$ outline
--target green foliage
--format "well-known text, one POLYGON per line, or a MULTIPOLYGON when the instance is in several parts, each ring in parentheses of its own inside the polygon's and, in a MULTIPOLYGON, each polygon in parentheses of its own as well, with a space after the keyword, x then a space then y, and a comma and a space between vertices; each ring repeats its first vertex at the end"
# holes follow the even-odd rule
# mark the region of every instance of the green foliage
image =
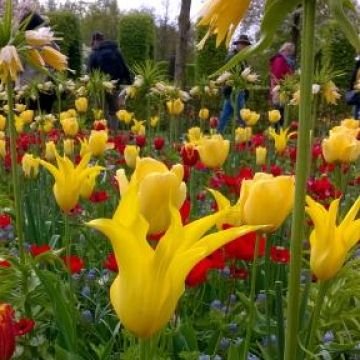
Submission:
MULTIPOLYGON (((216 42, 215 36, 210 37, 201 51, 197 51, 196 56, 196 78, 198 79, 203 76, 207 76, 213 73, 220 68, 224 64, 227 53, 226 47, 223 43, 218 47, 216 47, 216 42)), ((198 41, 205 35, 206 31, 206 27, 197 27, 197 35, 198 41)))
POLYGON ((335 81, 336 85, 341 88, 347 88, 350 80, 352 70, 354 66, 354 58, 356 54, 354 49, 349 42, 345 37, 342 32, 338 30, 337 25, 333 23, 329 23, 328 26, 324 27, 323 30, 324 45, 323 45, 321 53, 321 62, 324 64, 330 64, 333 70, 342 72, 342 76, 338 77, 335 81))
POLYGON ((67 11, 60 11, 58 12, 52 12, 48 14, 52 27, 55 31, 57 35, 62 38, 62 41, 57 44, 61 47, 61 52, 68 56, 69 68, 75 71, 77 75, 80 75, 82 71, 82 52, 81 35, 80 22, 78 18, 73 14, 67 11))
POLYGON ((186 64, 185 73, 185 79, 186 77, 185 83, 187 86, 191 86, 195 85, 196 81, 195 79, 196 75, 196 65, 194 64, 186 64))
POLYGON ((154 18, 147 13, 134 11, 122 17, 119 24, 119 44, 125 58, 131 68, 135 63, 139 64, 143 62, 147 59, 153 60, 155 56, 155 42, 156 36, 154 18))

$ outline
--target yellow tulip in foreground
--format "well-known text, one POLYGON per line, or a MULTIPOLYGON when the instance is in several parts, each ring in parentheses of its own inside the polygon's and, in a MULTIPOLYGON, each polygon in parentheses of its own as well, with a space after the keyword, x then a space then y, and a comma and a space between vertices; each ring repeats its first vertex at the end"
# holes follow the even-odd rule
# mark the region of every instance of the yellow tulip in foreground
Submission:
POLYGON ((185 279, 192 268, 201 260, 225 244, 240 236, 257 229, 257 227, 246 226, 238 228, 234 228, 205 235, 223 215, 226 211, 219 212, 202 218, 183 227, 179 211, 168 203, 170 218, 170 226, 155 249, 150 246, 146 238, 150 226, 142 215, 141 206, 141 201, 138 196, 139 188, 135 186, 130 186, 120 203, 112 219, 98 219, 90 221, 87 225, 100 231, 109 238, 113 247, 119 270, 110 290, 110 298, 117 315, 125 327, 135 335, 142 338, 148 338, 164 327, 173 315, 179 299, 185 290, 185 279))
POLYGON ((203 137, 200 142, 197 148, 201 161, 206 167, 211 168, 217 168, 221 167, 227 158, 230 148, 230 144, 229 140, 224 140, 220 134, 216 134, 209 137, 203 137))
POLYGON ((237 26, 244 16, 250 4, 250 0, 243 0, 234 2, 226 0, 208 0, 203 6, 198 15, 200 19, 197 26, 208 26, 208 30, 205 36, 198 45, 198 49, 202 49, 206 41, 211 35, 216 34, 216 46, 219 46, 222 41, 225 40, 225 45, 228 46, 237 26))
MULTIPOLYGON (((240 196, 236 204, 232 207, 232 211, 227 217, 223 223, 236 226, 240 224, 253 225, 268 225, 267 231, 274 231, 280 227, 290 213, 292 209, 294 201, 295 185, 293 176, 280 176, 274 177, 273 175, 264 173, 256 173, 253 179, 249 180, 243 180, 241 187, 240 196)), ((230 201, 217 191, 211 189, 211 192, 214 196, 219 209, 224 209, 230 206, 230 201)))
POLYGON ((116 174, 116 178, 119 184, 121 198, 127 191, 128 187, 138 184, 139 191, 138 195, 140 199, 140 205, 141 213, 149 224, 149 234, 160 234, 168 229, 170 221, 169 203, 177 209, 181 207, 186 197, 186 185, 183 181, 184 171, 183 166, 179 164, 173 166, 170 170, 161 162, 154 159, 145 157, 137 160, 136 167, 129 183, 126 177, 123 169, 118 170, 116 174))
POLYGON ((87 177, 95 173, 98 175, 103 168, 99 166, 87 167, 92 155, 87 154, 82 158, 80 163, 75 167, 71 160, 65 156, 61 158, 54 145, 54 152, 58 167, 56 167, 52 164, 44 160, 40 160, 40 164, 46 168, 51 173, 55 179, 55 183, 53 187, 53 190, 55 197, 57 203, 62 210, 66 212, 70 212, 78 202, 82 185, 87 177))
POLYGON ((311 248, 310 257, 310 267, 315 276, 320 280, 326 280, 331 278, 339 271, 343 264, 350 249, 359 241, 360 235, 360 219, 355 220, 360 207, 360 196, 356 201, 338 227, 336 221, 340 199, 332 201, 328 210, 321 204, 314 201, 311 197, 307 196, 306 201, 307 204, 306 211, 311 218, 314 224, 314 229, 310 235, 310 244, 311 248))

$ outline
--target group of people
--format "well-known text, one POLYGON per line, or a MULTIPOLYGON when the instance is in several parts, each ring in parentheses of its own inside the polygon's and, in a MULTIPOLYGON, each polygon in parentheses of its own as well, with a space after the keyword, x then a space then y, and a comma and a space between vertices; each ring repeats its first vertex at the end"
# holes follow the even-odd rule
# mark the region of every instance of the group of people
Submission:
MULTIPOLYGON (((287 75, 293 74, 295 71, 295 45, 290 42, 286 42, 281 47, 278 53, 270 59, 270 103, 280 111, 281 117, 279 124, 281 126, 284 119, 284 108, 280 101, 277 86, 282 79, 287 75)), ((233 102, 231 98, 232 90, 231 86, 224 86, 223 91, 224 99, 221 113, 219 119, 217 130, 219 133, 223 133, 229 120, 234 114, 233 102)), ((246 125, 240 114, 240 110, 244 108, 249 94, 247 90, 239 90, 235 97, 236 101, 238 125, 243 127, 246 125)), ((247 35, 242 34, 233 43, 235 47, 234 52, 226 59, 226 63, 241 50, 251 45, 251 42, 247 35)), ((245 62, 241 62, 238 68, 239 74, 248 66, 245 62)))

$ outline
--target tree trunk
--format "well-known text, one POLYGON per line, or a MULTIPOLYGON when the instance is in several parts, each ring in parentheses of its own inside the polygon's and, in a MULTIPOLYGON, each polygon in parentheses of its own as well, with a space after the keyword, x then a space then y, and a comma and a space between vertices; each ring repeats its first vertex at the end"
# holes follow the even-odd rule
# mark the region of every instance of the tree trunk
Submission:
POLYGON ((179 35, 177 47, 176 51, 175 68, 175 82, 177 86, 183 88, 185 84, 185 73, 187 56, 188 48, 189 37, 190 25, 190 16, 191 0, 182 0, 180 14, 178 19, 179 35))

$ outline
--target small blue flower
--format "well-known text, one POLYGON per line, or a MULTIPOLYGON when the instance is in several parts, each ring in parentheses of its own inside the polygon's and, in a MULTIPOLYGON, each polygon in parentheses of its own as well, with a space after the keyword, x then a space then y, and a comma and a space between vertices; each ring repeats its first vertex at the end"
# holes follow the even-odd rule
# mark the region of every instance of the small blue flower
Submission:
POLYGON ((211 310, 212 309, 216 309, 220 310, 222 306, 222 304, 220 300, 216 299, 212 301, 210 305, 211 310))
POLYGON ((237 302, 237 296, 235 294, 231 294, 229 297, 229 302, 233 304, 237 302))
POLYGON ((260 294, 257 294, 256 301, 259 302, 264 302, 266 299, 266 294, 262 293, 258 293, 260 294))
POLYGON ((90 288, 88 286, 84 286, 81 291, 82 296, 86 298, 89 298, 91 293, 90 288))
POLYGON ((249 353, 247 357, 247 360, 259 360, 259 359, 256 355, 249 353))
POLYGON ((223 338, 220 340, 219 347, 222 350, 226 350, 230 345, 230 340, 227 338, 223 338))
POLYGON ((233 334, 237 333, 238 329, 238 325, 235 323, 232 323, 228 324, 228 331, 233 334))
POLYGON ((229 278, 231 274, 230 270, 228 266, 224 267, 224 269, 220 270, 220 275, 225 278, 229 278))
POLYGON ((86 278, 89 280, 95 280, 96 278, 96 270, 94 269, 89 269, 86 275, 86 278))
POLYGON ((84 310, 82 313, 82 317, 85 321, 92 322, 93 320, 93 316, 90 310, 84 310))
POLYGON ((333 341, 334 339, 334 335, 332 331, 330 330, 328 331, 327 331, 323 337, 322 341, 324 342, 322 343, 328 343, 333 341))
POLYGON ((200 355, 198 358, 198 360, 211 360, 209 355, 200 355))

